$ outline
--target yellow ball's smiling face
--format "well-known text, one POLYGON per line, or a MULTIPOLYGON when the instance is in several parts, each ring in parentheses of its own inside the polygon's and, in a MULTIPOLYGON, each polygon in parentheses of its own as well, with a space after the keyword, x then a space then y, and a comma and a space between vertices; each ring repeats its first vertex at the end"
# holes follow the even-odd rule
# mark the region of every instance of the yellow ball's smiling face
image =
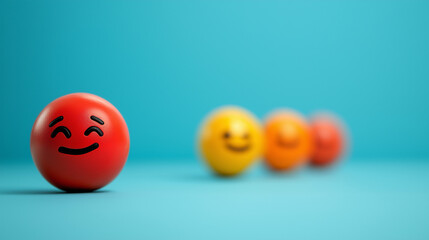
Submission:
POLYGON ((201 129, 199 142, 201 151, 203 156, 212 169, 217 173, 223 175, 234 175, 240 173, 245 169, 255 160, 259 157, 261 153, 262 143, 261 132, 259 123, 251 114, 244 110, 239 108, 225 108, 217 111, 208 118, 201 129))
POLYGON ((246 123, 239 121, 234 121, 236 122, 231 122, 230 124, 224 132, 222 137, 225 143, 225 147, 229 150, 235 152, 244 152, 250 150, 251 147, 250 138, 251 137, 246 126, 246 123))

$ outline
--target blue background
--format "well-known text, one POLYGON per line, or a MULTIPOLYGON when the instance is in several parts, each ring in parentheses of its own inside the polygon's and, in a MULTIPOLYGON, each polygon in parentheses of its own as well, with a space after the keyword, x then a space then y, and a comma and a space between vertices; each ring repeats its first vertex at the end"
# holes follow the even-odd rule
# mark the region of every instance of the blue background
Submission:
POLYGON ((362 0, 358 1, 303 0, 279 1, 221 1, 157 0, 153 1, 85 0, 44 1, 0 0, 0 207, 0 239, 191 239, 422 239, 429 240, 429 144, 429 1, 362 0), (207 113, 224 104, 241 105, 262 119, 272 110, 282 107, 293 108, 308 116, 315 111, 326 109, 339 114, 348 127, 352 144, 350 155, 339 164, 327 169, 302 168, 288 173, 271 173, 259 163, 238 177, 225 179, 215 177, 195 158, 195 138, 198 126, 207 113), (32 125, 40 111, 52 100, 71 92, 90 92, 107 99, 119 109, 128 123, 131 139, 130 157, 122 172, 111 184, 94 193, 66 194, 54 188, 40 175, 31 159, 29 141, 32 125))
POLYGON ((121 111, 129 126, 131 137, 130 159, 195 159, 195 137, 198 126, 203 117, 214 108, 227 104, 241 105, 262 118, 272 110, 281 107, 293 108, 307 115, 323 108, 337 113, 348 125, 352 139, 352 156, 358 158, 429 158, 429 102, 427 96, 429 89, 429 1, 14 1, 2 0, 0 4, 0 90, 1 112, 0 157, 4 159, 30 159, 29 138, 32 125, 39 112, 51 101, 60 96, 74 92, 90 92, 109 100, 121 111))

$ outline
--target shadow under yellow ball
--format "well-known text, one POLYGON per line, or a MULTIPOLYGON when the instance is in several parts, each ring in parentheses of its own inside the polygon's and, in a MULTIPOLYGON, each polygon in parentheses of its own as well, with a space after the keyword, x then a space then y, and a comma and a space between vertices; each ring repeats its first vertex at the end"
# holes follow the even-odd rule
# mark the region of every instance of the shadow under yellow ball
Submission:
POLYGON ((231 176, 236 175, 242 172, 247 168, 257 159, 262 155, 262 133, 260 125, 258 121, 250 112, 238 107, 225 107, 215 111, 207 117, 201 128, 198 139, 200 151, 202 156, 215 173, 224 176, 231 176))

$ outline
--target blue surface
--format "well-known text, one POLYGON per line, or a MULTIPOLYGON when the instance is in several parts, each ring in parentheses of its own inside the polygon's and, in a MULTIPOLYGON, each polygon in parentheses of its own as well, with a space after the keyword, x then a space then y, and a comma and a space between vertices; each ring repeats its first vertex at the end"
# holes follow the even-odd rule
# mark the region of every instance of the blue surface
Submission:
POLYGON ((405 159, 363 160, 353 159, 331 169, 320 171, 308 168, 289 174, 271 174, 261 166, 256 166, 249 172, 241 177, 233 179, 220 179, 210 175, 204 167, 193 160, 185 165, 166 161, 147 163, 131 160, 117 179, 100 192, 85 194, 65 194, 57 191, 42 178, 33 165, 0 165, 0 239, 200 239, 389 239, 429 239, 429 186, 429 161, 405 159))
POLYGON ((209 111, 224 104, 235 104, 248 108, 261 118, 277 107, 291 107, 307 115, 318 109, 328 109, 340 115, 350 127, 353 143, 352 154, 356 159, 375 158, 429 158, 429 103, 427 95, 429 87, 429 1, 398 0, 380 1, 305 0, 291 1, 186 1, 140 1, 94 0, 62 1, 0 0, 0 95, 1 109, 0 126, 4 126, 0 135, 0 161, 30 158, 29 136, 33 122, 43 107, 59 96, 73 92, 91 92, 109 100, 122 112, 129 126, 131 137, 131 159, 190 159, 194 157, 194 135, 200 122, 209 111))

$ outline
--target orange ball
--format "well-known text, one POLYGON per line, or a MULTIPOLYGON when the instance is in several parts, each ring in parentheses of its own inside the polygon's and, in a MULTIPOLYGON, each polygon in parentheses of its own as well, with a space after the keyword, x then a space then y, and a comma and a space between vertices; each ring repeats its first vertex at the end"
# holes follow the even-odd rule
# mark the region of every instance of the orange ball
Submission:
POLYGON ((311 122, 311 131, 313 138, 313 149, 312 154, 310 160, 311 164, 317 166, 326 166, 336 162, 344 151, 344 135, 342 130, 341 125, 336 119, 331 116, 327 115, 321 115, 313 118, 311 122))
POLYGON ((311 152, 312 144, 311 135, 307 124, 303 117, 296 113, 289 111, 280 111, 271 115, 267 120, 265 126, 265 163, 273 170, 281 171, 282 170, 291 170, 307 162, 311 152))

